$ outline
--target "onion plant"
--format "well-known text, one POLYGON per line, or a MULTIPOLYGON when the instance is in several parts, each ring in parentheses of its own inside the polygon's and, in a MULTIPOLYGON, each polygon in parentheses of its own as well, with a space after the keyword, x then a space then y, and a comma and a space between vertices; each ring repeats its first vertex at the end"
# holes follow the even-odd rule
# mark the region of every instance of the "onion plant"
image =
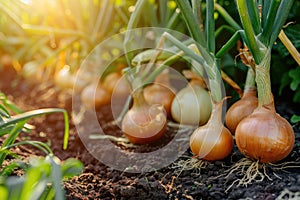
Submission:
POLYGON ((13 103, 7 99, 3 93, 0 93, 0 137, 3 137, 3 141, 0 147, 0 164, 1 168, 0 173, 0 199, 54 199, 64 199, 65 195, 61 183, 62 179, 76 175, 82 171, 82 163, 79 161, 71 158, 63 162, 60 161, 53 153, 50 147, 45 143, 39 141, 23 140, 25 141, 16 142, 17 137, 19 136, 21 132, 29 132, 32 126, 26 122, 31 119, 43 115, 54 113, 63 113, 65 121, 65 128, 63 149, 67 149, 69 133, 69 127, 68 114, 64 109, 54 108, 47 108, 24 112, 13 103), (42 151, 47 156, 38 158, 31 157, 29 162, 16 160, 6 166, 2 166, 4 161, 8 155, 16 155, 9 149, 20 145, 31 145, 42 151), (25 170, 25 174, 23 178, 11 177, 7 177, 17 168, 21 168, 25 170))
MULTIPOLYGON (((194 132, 197 132, 201 129, 206 130, 203 132, 211 134, 208 136, 203 136, 200 140, 210 137, 215 138, 214 143, 221 138, 227 141, 228 149, 225 154, 212 158, 215 156, 208 156, 207 160, 221 159, 229 154, 233 145, 232 138, 227 129, 223 125, 221 121, 222 115, 222 111, 223 95, 222 91, 220 67, 219 58, 233 46, 234 42, 230 41, 218 52, 216 54, 215 46, 214 19, 213 15, 214 1, 207 1, 206 23, 205 32, 200 28, 199 22, 201 11, 199 9, 201 1, 193 1, 192 5, 187 1, 176 1, 178 7, 188 29, 192 40, 189 39, 183 42, 180 41, 167 30, 160 37, 156 38, 157 44, 158 44, 156 49, 153 53, 144 73, 147 75, 142 82, 147 84, 152 81, 154 77, 162 71, 175 60, 185 55, 199 64, 191 67, 201 76, 207 76, 208 80, 208 85, 214 106, 211 118, 205 126, 198 129, 194 132), (163 53, 161 49, 163 48, 166 41, 172 46, 176 47, 174 55, 169 57, 160 65, 156 68, 153 64, 159 56, 163 53), (205 75, 203 74, 202 65, 205 70, 205 75), (152 70, 147 69, 152 66, 152 70), (221 133, 222 137, 219 137, 221 133)), ((130 30, 135 27, 140 15, 141 15, 143 6, 147 3, 143 1, 138 1, 136 5, 136 9, 130 20, 128 33, 125 37, 125 51, 128 52, 127 57, 129 61, 133 60, 132 53, 130 50, 130 30)), ((198 146, 194 152, 198 156, 202 158, 206 156, 214 145, 210 144, 200 144, 197 137, 191 137, 191 146, 194 146, 194 142, 195 140, 198 146)), ((143 78, 139 76, 138 79, 143 78)), ((237 33, 234 37, 237 37, 237 33)), ((166 49, 167 51, 172 49, 166 49)))
MULTIPOLYGON (((207 83, 211 96, 214 105, 211 117, 207 124, 196 129, 190 140, 190 147, 194 154, 200 158, 210 160, 222 159, 230 153, 233 144, 232 139, 223 139, 229 137, 229 132, 224 126, 222 122, 222 111, 221 106, 224 101, 221 84, 221 71, 220 58, 229 50, 236 45, 238 40, 242 40, 245 47, 242 55, 248 59, 244 63, 250 67, 248 81, 250 86, 257 86, 258 96, 258 105, 253 114, 241 121, 237 127, 236 134, 236 140, 240 151, 248 157, 262 163, 270 163, 279 161, 286 157, 293 148, 294 140, 294 134, 290 124, 275 112, 274 103, 270 82, 270 77, 271 49, 279 34, 282 27, 286 20, 293 1, 284 0, 280 1, 255 1, 237 0, 236 3, 241 21, 241 26, 221 7, 212 0, 206 0, 206 12, 204 26, 202 25, 201 1, 194 0, 190 1, 185 1, 177 0, 176 2, 181 14, 185 21, 189 34, 194 41, 186 43, 179 40, 167 31, 160 36, 162 37, 156 39, 158 45, 156 49, 148 58, 148 66, 154 67, 153 63, 161 54, 165 41, 168 41, 177 48, 177 54, 165 59, 162 65, 146 72, 151 72, 144 81, 146 82, 162 71, 166 66, 163 64, 170 63, 170 59, 177 59, 181 56, 185 56, 199 63, 205 70, 204 76, 207 76, 207 83), (234 32, 232 36, 220 49, 216 50, 215 37, 214 8, 218 11, 230 25, 230 30, 234 32), (223 149, 222 154, 226 148, 226 155, 217 155, 218 150, 213 148, 223 149), (216 145, 221 138, 225 141, 223 148, 216 145), (214 138, 215 143, 207 142, 206 138, 214 138), (255 120, 251 120, 257 116, 262 117, 255 120), (255 134, 251 131, 251 127, 255 129, 255 134), (280 141, 275 141, 276 137, 280 141), (261 147, 266 147, 262 151, 261 147), (248 132, 245 134, 241 132, 248 132)), ((136 3, 136 9, 130 20, 129 29, 135 28, 145 2, 141 0, 136 3)), ((128 53, 127 57, 129 62, 134 59, 130 50, 130 30, 125 38, 125 49, 128 53)), ((203 70, 197 64, 191 67, 201 76, 203 76, 203 70)), ((140 60, 141 63, 146 60, 140 60)))
MULTIPOLYGON (((3 37, 1 37, 0 48, 4 51, 11 54, 13 58, 13 67, 19 72, 26 74, 34 70, 33 75, 45 81, 53 78, 53 74, 66 65, 70 66, 73 75, 79 67, 82 61, 95 46, 108 37, 121 31, 128 22, 130 13, 127 8, 134 3, 131 1, 104 0, 82 1, 75 3, 69 0, 44 1, 42 2, 33 0, 27 3, 24 1, 11 1, 5 0, 0 2, 0 18, 3 19, 0 23, 1 29, 3 33, 3 37), (22 66, 35 60, 35 66, 31 66, 29 71, 22 66)), ((112 52, 108 52, 108 56, 112 56, 112 52)))

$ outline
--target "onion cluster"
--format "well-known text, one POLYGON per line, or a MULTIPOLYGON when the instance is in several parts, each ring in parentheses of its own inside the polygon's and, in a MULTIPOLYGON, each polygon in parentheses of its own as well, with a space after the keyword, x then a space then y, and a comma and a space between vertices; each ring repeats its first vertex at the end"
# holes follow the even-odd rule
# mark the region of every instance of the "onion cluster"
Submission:
POLYGON ((81 95, 81 100, 83 104, 89 108, 94 107, 98 108, 104 105, 106 105, 110 103, 112 95, 113 94, 117 97, 123 97, 127 95, 129 95, 130 91, 129 87, 125 80, 120 74, 116 72, 111 72, 113 73, 108 74, 103 81, 104 82, 95 83, 91 83, 82 90, 81 95))

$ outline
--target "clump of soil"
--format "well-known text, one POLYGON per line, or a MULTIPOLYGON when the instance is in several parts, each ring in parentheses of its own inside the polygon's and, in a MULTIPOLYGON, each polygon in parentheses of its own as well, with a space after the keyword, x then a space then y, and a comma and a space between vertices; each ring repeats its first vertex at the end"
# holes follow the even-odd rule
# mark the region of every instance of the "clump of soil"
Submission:
MULTIPOLYGON (((70 124, 70 137, 68 150, 62 150, 64 125, 62 114, 52 114, 34 119, 30 123, 35 125, 36 129, 29 134, 22 134, 19 140, 24 137, 49 143, 56 156, 63 160, 70 157, 74 157, 80 160, 84 163, 84 170, 82 174, 64 182, 64 186, 66 191, 66 199, 241 199, 245 198, 258 199, 274 199, 279 198, 286 199, 294 194, 299 196, 300 186, 300 176, 299 172, 300 154, 300 131, 294 126, 296 139, 294 148, 290 155, 279 163, 290 162, 289 167, 276 167, 269 165, 265 166, 264 170, 268 176, 261 181, 255 180, 246 186, 241 186, 237 187, 237 184, 232 185, 236 180, 241 179, 243 175, 239 171, 229 174, 227 170, 244 157, 235 146, 231 155, 227 158, 221 161, 206 163, 205 168, 197 168, 186 170, 182 170, 179 166, 185 161, 189 161, 192 155, 189 149, 185 150, 182 156, 177 159, 174 163, 161 169, 150 172, 142 173, 131 173, 115 170, 105 165, 92 156, 85 147, 71 119, 70 124)), ((58 107, 67 109, 70 114, 72 110, 72 101, 70 93, 66 93, 57 89, 50 83, 43 83, 39 85, 31 85, 24 81, 12 71, 6 70, 4 75, 0 82, 0 91, 4 92, 9 98, 25 111, 42 108, 51 107, 58 107)), ((176 129, 169 127, 168 133, 161 142, 151 145, 144 145, 129 147, 115 143, 113 143, 129 153, 134 152, 150 152, 161 148, 169 142, 174 136, 176 129)), ((286 102, 281 102, 277 100, 276 110, 284 117, 288 119, 295 113, 297 107, 293 107, 286 102)), ((97 116, 100 122, 104 124, 111 121, 112 117, 110 111, 110 105, 97 110, 97 116)), ((35 154, 42 154, 35 149, 28 146, 24 151, 21 146, 21 151, 16 151, 26 157, 35 154)), ((115 136, 123 136, 118 127, 114 126, 107 126, 105 132, 115 136)), ((87 133, 86 137, 90 137, 87 133)))

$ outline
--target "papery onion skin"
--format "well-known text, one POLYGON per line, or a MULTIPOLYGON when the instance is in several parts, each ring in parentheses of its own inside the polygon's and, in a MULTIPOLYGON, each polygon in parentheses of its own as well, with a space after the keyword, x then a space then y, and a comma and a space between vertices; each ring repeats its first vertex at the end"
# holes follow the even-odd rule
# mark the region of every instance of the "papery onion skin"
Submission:
POLYGON ((210 137, 210 134, 212 130, 211 127, 204 125, 203 127, 199 127, 198 130, 195 131, 191 137, 190 141, 190 148, 194 155, 201 155, 201 146, 202 146, 204 142, 209 146, 213 146, 209 153, 205 155, 205 156, 201 158, 204 160, 212 161, 221 160, 227 157, 231 152, 234 144, 232 136, 230 132, 227 128, 223 126, 222 131, 219 137, 210 137))
POLYGON ((174 92, 170 89, 164 86, 157 83, 155 83, 151 85, 144 88, 144 95, 146 102, 150 104, 150 105, 157 104, 163 105, 164 108, 166 112, 169 117, 171 116, 171 108, 172 102, 175 96, 175 92, 174 92))
POLYGON ((226 126, 231 132, 233 135, 235 132, 236 128, 241 120, 248 116, 257 108, 258 104, 258 99, 256 95, 257 94, 256 89, 250 89, 245 91, 241 99, 236 102, 227 110, 225 120, 226 126))
POLYGON ((166 114, 163 110, 162 106, 156 105, 149 106, 145 101, 145 104, 136 106, 135 103, 133 106, 126 114, 123 119, 122 124, 122 130, 125 135, 130 141, 131 143, 136 144, 143 144, 152 143, 156 141, 162 137, 166 132, 167 123, 166 114))
POLYGON ((262 106, 258 108, 250 115, 246 118, 241 121, 237 127, 235 135, 236 139, 236 143, 240 151, 246 156, 252 159, 258 160, 262 163, 274 163, 279 161, 285 158, 292 150, 294 145, 295 139, 294 133, 293 129, 286 119, 277 114, 272 103, 272 105, 262 106))

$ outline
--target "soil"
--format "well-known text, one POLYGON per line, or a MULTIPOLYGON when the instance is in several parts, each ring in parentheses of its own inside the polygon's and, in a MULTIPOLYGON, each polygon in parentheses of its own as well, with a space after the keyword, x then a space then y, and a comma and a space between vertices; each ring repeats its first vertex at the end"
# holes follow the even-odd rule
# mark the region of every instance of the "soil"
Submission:
MULTIPOLYGON (((265 171, 267 175, 262 181, 258 178, 247 185, 238 185, 235 181, 243 177, 239 170, 229 174, 227 170, 244 157, 235 146, 231 155, 224 160, 207 163, 205 168, 199 169, 182 170, 177 165, 193 157, 188 147, 181 156, 171 164, 161 169, 150 172, 140 173, 132 173, 125 171, 118 171, 107 166, 91 155, 84 145, 76 130, 74 123, 70 120, 70 135, 69 146, 66 151, 62 150, 64 125, 62 114, 52 114, 31 120, 30 123, 35 125, 36 129, 28 135, 22 134, 19 140, 24 137, 49 143, 56 156, 63 160, 72 157, 79 159, 84 163, 84 171, 78 176, 64 182, 67 199, 270 199, 286 199, 294 197, 300 199, 300 130, 294 125, 296 142, 293 150, 288 157, 276 165, 259 165, 260 172, 265 171), (287 163, 285 168, 278 166, 283 163, 287 163)), ((70 114, 72 110, 72 95, 55 88, 52 83, 31 84, 16 75, 13 70, 8 69, 1 71, 0 88, 10 99, 25 111, 41 108, 52 107, 66 108, 70 114)), ((169 143, 175 134, 174 128, 169 127, 167 135, 157 144, 127 147, 114 143, 119 147, 128 152, 150 152, 160 148, 169 143)), ((294 113, 299 112, 299 105, 292 104, 275 98, 277 112, 288 120, 294 113)), ((108 123, 111 119, 110 105, 97 110, 97 116, 100 123, 108 123)), ((14 150, 22 156, 41 155, 41 153, 32 147, 22 146, 14 150)), ((121 136, 120 130, 115 127, 108 127, 106 131, 116 136, 121 136)))

